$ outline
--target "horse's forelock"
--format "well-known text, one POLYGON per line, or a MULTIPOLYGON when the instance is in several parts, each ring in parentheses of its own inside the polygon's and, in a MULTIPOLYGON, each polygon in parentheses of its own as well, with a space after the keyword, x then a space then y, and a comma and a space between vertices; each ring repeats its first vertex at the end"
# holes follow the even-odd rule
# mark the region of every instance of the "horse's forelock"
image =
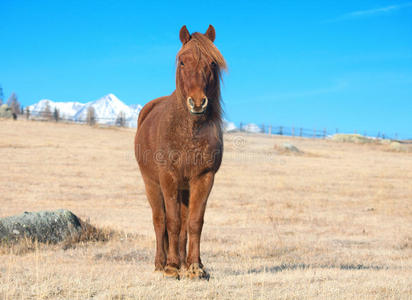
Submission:
POLYGON ((219 71, 228 69, 227 68, 225 60, 220 52, 213 43, 207 37, 200 33, 195 32, 191 36, 190 41, 185 44, 177 54, 177 60, 182 55, 190 51, 194 58, 199 62, 203 59, 207 60, 209 66, 213 62, 217 64, 219 71))

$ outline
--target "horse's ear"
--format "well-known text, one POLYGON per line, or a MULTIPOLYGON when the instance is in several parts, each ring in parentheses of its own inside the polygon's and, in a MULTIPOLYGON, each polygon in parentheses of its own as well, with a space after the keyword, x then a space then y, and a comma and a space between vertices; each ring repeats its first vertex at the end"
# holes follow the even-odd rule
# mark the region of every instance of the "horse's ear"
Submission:
POLYGON ((214 27, 211 25, 210 24, 205 34, 205 36, 209 38, 212 42, 214 42, 216 34, 215 31, 214 27))
POLYGON ((187 43, 190 39, 191 37, 189 32, 185 24, 180 30, 179 37, 180 37, 180 41, 181 41, 183 45, 187 43))

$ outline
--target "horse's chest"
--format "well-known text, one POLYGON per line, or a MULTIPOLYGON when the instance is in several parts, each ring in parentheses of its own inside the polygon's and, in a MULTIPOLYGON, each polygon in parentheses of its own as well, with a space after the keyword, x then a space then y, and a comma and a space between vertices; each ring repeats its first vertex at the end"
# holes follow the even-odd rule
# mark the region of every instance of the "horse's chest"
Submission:
POLYGON ((175 169, 184 173, 184 176, 190 177, 191 174, 201 172, 206 169, 214 170, 219 163, 220 166, 221 154, 221 148, 220 144, 217 140, 204 138, 205 139, 190 139, 182 140, 178 143, 173 143, 170 148, 169 155, 169 163, 175 169))

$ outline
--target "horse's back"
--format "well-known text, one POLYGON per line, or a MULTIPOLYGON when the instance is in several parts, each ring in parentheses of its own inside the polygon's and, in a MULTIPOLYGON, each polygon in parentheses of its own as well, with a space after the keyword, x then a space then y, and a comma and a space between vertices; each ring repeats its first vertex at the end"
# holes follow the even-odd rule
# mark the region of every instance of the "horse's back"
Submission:
POLYGON ((138 132, 143 123, 148 117, 150 115, 152 111, 155 111, 161 107, 167 100, 168 96, 164 96, 153 100, 147 103, 142 109, 139 114, 138 121, 138 132))

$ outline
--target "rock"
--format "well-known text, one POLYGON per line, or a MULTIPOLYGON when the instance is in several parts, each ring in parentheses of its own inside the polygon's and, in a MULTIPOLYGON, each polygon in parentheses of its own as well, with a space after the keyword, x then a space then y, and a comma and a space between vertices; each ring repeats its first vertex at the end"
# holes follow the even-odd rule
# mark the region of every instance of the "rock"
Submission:
POLYGON ((399 152, 409 152, 409 148, 405 145, 395 141, 392 142, 388 145, 390 151, 399 152))
POLYGON ((0 218, 0 241, 16 241, 22 238, 26 237, 40 242, 57 243, 75 235, 78 235, 82 230, 81 224, 78 218, 71 212, 64 209, 53 211, 26 212, 21 215, 2 218, 0 218))
POLYGON ((12 118, 13 116, 11 109, 7 104, 4 104, 0 106, 0 118, 12 118))
POLYGON ((281 146, 285 149, 284 150, 295 153, 302 153, 302 151, 301 151, 295 146, 289 143, 285 143, 281 146))
POLYGON ((287 154, 285 155, 292 154, 303 154, 303 151, 302 151, 295 146, 289 143, 284 143, 281 145, 274 145, 274 147, 275 151, 279 154, 287 154))

